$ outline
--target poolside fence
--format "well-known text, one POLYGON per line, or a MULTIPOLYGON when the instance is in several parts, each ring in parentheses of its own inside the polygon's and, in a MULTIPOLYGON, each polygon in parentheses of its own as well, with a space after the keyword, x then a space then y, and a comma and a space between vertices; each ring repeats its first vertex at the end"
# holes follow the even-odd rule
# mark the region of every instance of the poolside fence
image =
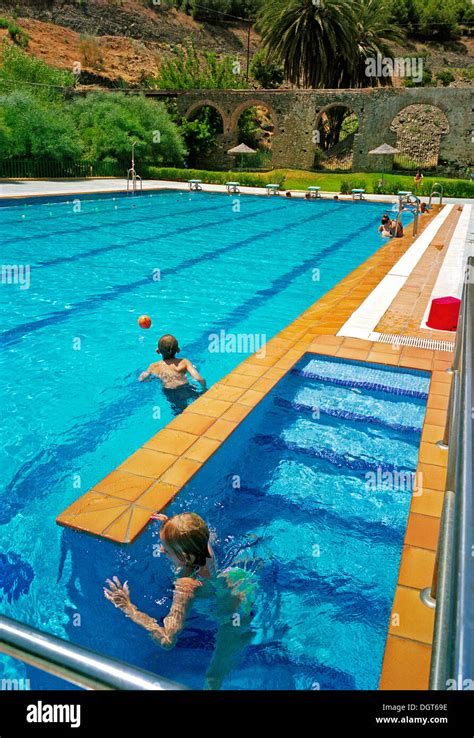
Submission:
POLYGON ((38 179, 104 177, 125 177, 130 165, 130 161, 122 161, 56 160, 49 158, 22 158, 13 157, 0 160, 0 178, 23 179, 38 179))

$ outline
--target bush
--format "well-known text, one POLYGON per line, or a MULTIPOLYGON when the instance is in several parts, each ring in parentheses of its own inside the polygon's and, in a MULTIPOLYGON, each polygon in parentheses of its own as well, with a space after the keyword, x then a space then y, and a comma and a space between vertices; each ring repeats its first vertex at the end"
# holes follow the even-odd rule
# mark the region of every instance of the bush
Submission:
POLYGON ((250 67, 250 72, 253 78, 265 89, 273 89, 279 87, 282 83, 284 79, 284 75, 282 67, 276 63, 267 59, 265 53, 262 51, 258 51, 253 58, 250 67))
POLYGON ((40 158, 49 158, 57 160, 81 157, 83 148, 81 141, 73 121, 66 111, 64 106, 52 106, 46 104, 28 92, 20 91, 15 91, 9 94, 0 95, 0 120, 3 124, 4 131, 7 135, 8 145, 5 155, 14 156, 40 158))
POLYGON ((351 194, 352 189, 367 188, 365 180, 360 180, 349 179, 345 180, 341 180, 340 194, 351 194))
POLYGON ((103 57, 98 39, 89 35, 81 35, 79 44, 80 56, 81 65, 94 69, 101 69, 103 64, 103 57))
POLYGON ((442 85, 445 87, 449 86, 449 84, 455 80, 455 76, 454 75, 450 70, 445 69, 443 70, 442 70, 436 74, 436 79, 441 81, 442 85))
MULTIPOLYGON (((192 169, 163 168, 151 167, 147 167, 147 176, 156 179, 172 181, 186 181, 190 179, 201 179, 203 183, 212 184, 224 184, 228 181, 239 181, 242 186, 262 187, 269 181, 269 175, 247 172, 238 172, 234 171, 222 172, 192 169)), ((283 187, 285 180, 285 175, 279 172, 271 174, 271 181, 279 184, 283 187)))
POLYGON ((0 17, 0 27, 8 30, 9 35, 13 42, 22 48, 27 48, 29 41, 29 37, 27 33, 14 21, 8 19, 4 17, 0 17))
POLYGON ((193 43, 182 49, 176 49, 177 58, 166 61, 163 65, 155 81, 155 85, 162 89, 241 89, 248 86, 240 70, 240 63, 227 56, 220 60, 214 52, 203 52, 200 57, 193 43))
POLYGON ((139 164, 181 164, 186 150, 180 133, 175 123, 173 123, 163 103, 148 99, 141 95, 129 96, 119 93, 107 93, 95 92, 84 98, 76 99, 69 103, 69 108, 85 147, 87 158, 93 160, 130 158, 132 142, 136 140, 135 155, 139 164))
POLYGON ((433 77, 431 71, 425 67, 423 67, 422 77, 421 81, 416 81, 412 78, 408 77, 404 79, 404 87, 426 87, 433 86, 433 77))
POLYGON ((14 87, 14 82, 31 82, 36 84, 31 87, 30 92, 36 97, 51 101, 57 101, 62 100, 61 90, 54 88, 55 84, 58 88, 71 87, 74 83, 74 75, 68 71, 56 69, 27 54, 21 49, 5 42, 1 49, 0 68, 0 92, 10 92, 14 87))

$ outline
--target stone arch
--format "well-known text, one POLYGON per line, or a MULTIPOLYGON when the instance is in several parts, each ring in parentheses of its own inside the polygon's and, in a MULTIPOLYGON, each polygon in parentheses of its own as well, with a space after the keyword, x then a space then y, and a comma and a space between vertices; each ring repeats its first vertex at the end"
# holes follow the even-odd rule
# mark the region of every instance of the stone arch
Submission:
POLYGON ((352 167, 355 139, 359 131, 362 111, 357 111, 349 100, 340 99, 316 109, 316 115, 314 127, 315 141, 315 152, 314 167, 331 170, 350 170, 352 167), (331 117, 329 114, 339 108, 345 113, 344 118, 331 117), (352 120, 353 130, 343 136, 345 122, 352 120))
POLYGON ((423 101, 417 101, 400 109, 392 120, 390 130, 396 139, 395 146, 402 152, 394 156, 394 167, 401 169, 414 169, 418 168, 433 169, 437 167, 440 152, 442 145, 442 137, 448 135, 451 127, 446 113, 440 105, 434 104, 431 100, 423 101))
POLYGON ((199 100, 193 103, 186 109, 185 116, 187 120, 190 120, 194 114, 196 114, 201 108, 208 107, 215 109, 219 114, 222 120, 223 133, 228 130, 228 117, 226 113, 222 107, 217 103, 211 99, 205 98, 206 99, 199 100))
POLYGON ((236 134, 238 122, 241 115, 247 108, 260 106, 267 109, 272 119, 275 130, 278 130, 278 116, 273 106, 263 99, 257 97, 253 98, 247 99, 236 107, 233 111, 230 118, 230 124, 229 129, 231 133, 236 134))

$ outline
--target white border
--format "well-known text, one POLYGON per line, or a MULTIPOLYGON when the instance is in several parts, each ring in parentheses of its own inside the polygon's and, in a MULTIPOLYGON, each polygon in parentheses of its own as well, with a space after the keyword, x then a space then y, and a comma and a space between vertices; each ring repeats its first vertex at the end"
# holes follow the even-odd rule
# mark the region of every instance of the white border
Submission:
POLYGON ((340 336, 360 338, 367 340, 378 340, 379 333, 375 332, 375 328, 399 292, 406 282, 412 271, 429 246, 435 235, 450 213, 455 205, 446 205, 443 209, 432 221, 364 301, 357 310, 355 310, 336 335, 340 336))

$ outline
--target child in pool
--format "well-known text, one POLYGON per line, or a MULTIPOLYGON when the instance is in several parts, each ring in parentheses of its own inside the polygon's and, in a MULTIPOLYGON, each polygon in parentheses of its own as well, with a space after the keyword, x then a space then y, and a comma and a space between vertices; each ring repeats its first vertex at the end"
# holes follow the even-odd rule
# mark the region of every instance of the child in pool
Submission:
POLYGON ((142 372, 139 377, 139 381, 144 381, 155 377, 159 378, 162 382, 164 389, 170 390, 174 390, 189 384, 186 374, 189 373, 191 377, 197 381, 204 390, 206 383, 194 366, 190 360, 185 358, 177 359, 176 356, 180 351, 177 339, 169 334, 165 334, 159 340, 156 352, 162 356, 162 360, 151 364, 146 371, 142 372))
POLYGON ((251 609, 255 584, 248 572, 238 567, 230 567, 218 573, 214 554, 209 543, 210 533, 205 521, 194 513, 182 513, 170 518, 162 514, 156 514, 151 518, 164 521, 160 532, 161 550, 178 569, 171 609, 161 625, 154 619, 141 611, 130 601, 130 592, 127 581, 122 585, 116 576, 106 581, 110 588, 103 587, 105 597, 137 624, 148 630, 152 638, 164 648, 169 649, 175 645, 177 637, 184 628, 186 617, 197 599, 210 598, 219 624, 214 653, 206 676, 205 689, 219 689, 225 677, 236 664, 243 649, 251 641, 252 635, 249 627, 253 614, 251 609))

